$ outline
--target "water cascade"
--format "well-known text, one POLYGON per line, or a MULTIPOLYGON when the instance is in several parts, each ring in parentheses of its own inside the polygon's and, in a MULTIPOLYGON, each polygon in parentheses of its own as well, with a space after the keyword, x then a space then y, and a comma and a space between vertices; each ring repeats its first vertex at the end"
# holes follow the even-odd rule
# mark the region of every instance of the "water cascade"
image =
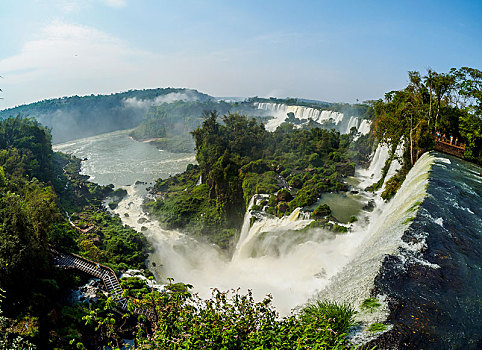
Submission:
MULTIPOLYGON (((458 339, 453 348, 468 348, 464 342, 464 334, 480 335, 480 276, 480 241, 482 184, 480 176, 482 168, 435 153, 425 153, 409 172, 404 183, 392 200, 387 204, 362 189, 381 179, 381 171, 388 157, 388 147, 378 145, 368 169, 357 170, 356 176, 362 200, 375 199, 376 205, 373 212, 362 211, 348 233, 338 234, 320 229, 305 229, 310 220, 298 208, 289 216, 280 219, 257 211, 247 210, 242 231, 233 256, 229 256, 214 245, 196 239, 177 231, 163 229, 143 211, 142 204, 147 194, 146 185, 136 181, 139 177, 146 182, 181 171, 193 160, 192 155, 180 155, 161 152, 144 143, 134 144, 123 134, 115 134, 78 141, 55 147, 89 159, 82 163, 84 172, 103 183, 111 183, 127 189, 128 193, 115 210, 125 223, 144 233, 155 249, 150 256, 150 267, 159 282, 169 277, 192 284, 201 297, 210 297, 213 286, 225 290, 240 287, 242 293, 251 288, 255 297, 259 299, 271 293, 275 305, 282 315, 313 297, 348 301, 357 307, 373 291, 379 299, 399 297, 409 306, 394 315, 402 318, 401 324, 415 323, 414 314, 423 308, 425 315, 433 315, 430 329, 437 328, 442 348, 447 334, 453 339, 458 339), (138 168, 157 169, 158 173, 138 172, 138 168), (414 264, 421 270, 414 274, 414 264), (437 308, 441 313, 432 313, 437 308), (119 149, 119 155, 112 152, 119 149)), ((365 314, 366 322, 384 320, 388 310, 381 308, 379 313, 365 314)), ((264 195, 251 199, 249 208, 264 195)), ((362 121, 358 129, 370 126, 362 121)), ((306 110, 298 113, 316 113, 306 110)), ((423 344, 418 348, 431 348, 423 344)), ((279 109, 286 108, 274 104, 279 109)))
POLYGON ((386 162, 389 157, 389 147, 383 143, 383 145, 379 143, 373 155, 368 169, 357 169, 356 172, 357 177, 361 179, 359 186, 362 190, 363 189, 377 182, 381 179, 382 175, 382 169, 386 162))
POLYGON ((259 109, 269 111, 273 118, 266 123, 266 129, 273 132, 277 127, 283 123, 287 117, 287 113, 293 113, 295 117, 303 121, 307 122, 311 120, 320 124, 328 128, 332 128, 338 131, 342 134, 348 134, 353 126, 355 127, 360 134, 363 135, 367 134, 370 130, 370 121, 355 117, 346 117, 343 113, 327 110, 322 110, 309 107, 298 106, 294 106, 276 103, 255 103, 255 106, 259 109))
POLYGON ((400 189, 392 200, 379 208, 374 212, 368 228, 361 234, 365 236, 352 260, 330 281, 329 286, 319 293, 317 297, 347 301, 358 306, 364 299, 369 297, 370 290, 373 286, 374 279, 380 269, 384 256, 395 253, 399 247, 403 245, 401 238, 405 230, 416 215, 416 210, 425 197, 429 173, 435 158, 427 153, 421 157, 410 171, 400 189))

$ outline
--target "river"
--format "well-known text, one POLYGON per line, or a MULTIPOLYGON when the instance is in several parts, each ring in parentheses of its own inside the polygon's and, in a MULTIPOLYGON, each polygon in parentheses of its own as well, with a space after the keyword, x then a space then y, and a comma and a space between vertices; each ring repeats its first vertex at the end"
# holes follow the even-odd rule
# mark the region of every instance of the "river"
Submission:
MULTIPOLYGON (((356 194, 343 198, 335 209, 345 222, 349 215, 343 216, 343 205, 348 206, 350 214, 357 213, 358 221, 352 224, 349 233, 336 235, 322 230, 312 230, 302 235, 295 231, 310 222, 301 215, 280 219, 263 217, 250 227, 248 213, 234 256, 228 256, 214 245, 198 241, 180 232, 164 230, 142 210, 147 186, 160 177, 164 178, 183 171, 188 164, 195 162, 193 154, 175 154, 158 150, 150 144, 133 141, 122 131, 56 145, 53 149, 88 158, 82 162, 82 172, 101 185, 110 183, 128 190, 128 195, 115 210, 125 223, 144 233, 155 249, 149 258, 150 268, 161 283, 171 276, 176 281, 190 283, 202 297, 209 297, 213 287, 225 290, 240 287, 243 292, 250 288, 258 299, 269 293, 282 316, 313 297, 347 301, 358 307, 364 298, 375 297, 383 304, 377 312, 357 315, 366 324, 387 319, 393 326, 384 335, 387 346, 397 347, 406 342, 425 348, 450 344, 449 348, 476 348, 481 336, 480 292, 482 288, 481 263, 482 201, 481 168, 452 157, 434 152, 424 154, 411 170, 398 194, 388 204, 357 187, 356 194), (363 210, 360 205, 374 199, 375 208, 372 212, 363 210), (408 301, 411 306, 403 309, 408 301)), ((376 172, 383 167, 387 154, 379 147, 368 170, 357 171, 357 178, 352 183, 364 187, 378 178, 376 172)), ((326 197, 333 204, 337 203, 336 195, 331 194, 326 197)))

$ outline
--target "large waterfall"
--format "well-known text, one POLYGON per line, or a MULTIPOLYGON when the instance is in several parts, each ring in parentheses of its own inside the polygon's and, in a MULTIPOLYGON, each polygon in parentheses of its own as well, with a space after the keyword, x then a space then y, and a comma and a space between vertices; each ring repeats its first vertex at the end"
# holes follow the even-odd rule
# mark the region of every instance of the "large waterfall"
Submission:
MULTIPOLYGON (((482 282, 480 258, 482 223, 482 191, 481 168, 454 158, 436 153, 426 153, 418 160, 395 197, 388 203, 362 189, 380 179, 382 169, 389 155, 387 146, 378 145, 368 169, 357 170, 354 185, 358 187, 358 200, 364 203, 374 201, 374 211, 362 210, 357 214, 358 219, 346 234, 337 234, 325 230, 304 228, 311 221, 299 208, 288 217, 277 218, 261 212, 248 210, 233 256, 229 256, 215 246, 176 231, 163 229, 143 211, 142 204, 147 193, 145 184, 137 182, 139 168, 156 169, 161 173, 141 174, 144 181, 151 181, 160 176, 166 177, 185 168, 192 156, 171 154, 155 150, 136 150, 149 145, 138 145, 118 133, 77 141, 55 148, 74 153, 81 158, 88 157, 83 163, 83 171, 97 180, 126 188, 129 193, 115 211, 125 223, 144 233, 155 249, 150 256, 150 268, 160 282, 169 277, 192 284, 201 297, 210 297, 213 286, 225 290, 240 287, 243 293, 250 288, 257 299, 271 293, 275 305, 282 315, 313 298, 325 298, 350 301, 356 308, 369 295, 388 302, 377 312, 357 315, 364 322, 382 321, 388 316, 395 335, 407 342, 418 341, 418 348, 433 348, 428 341, 437 341, 440 348, 479 348, 467 343, 467 339, 480 339, 480 293, 482 282), (131 157, 114 152, 128 152, 134 146, 131 157), (125 163, 121 168, 113 165, 121 160, 125 163)), ((260 195, 251 199, 250 208, 260 199, 260 195)), ((390 176, 398 165, 387 171, 390 176)), ((400 348, 396 344, 388 348, 400 348)))
POLYGON ((404 231, 414 218, 419 205, 424 199, 428 182, 429 172, 435 158, 426 152, 418 161, 408 174, 402 186, 393 199, 376 210, 370 219, 370 223, 365 231, 359 234, 365 235, 363 240, 349 264, 333 278, 328 287, 319 293, 319 297, 340 300, 345 300, 355 305, 359 305, 364 299, 369 297, 370 290, 373 286, 374 279, 380 269, 384 256, 388 254, 392 254, 403 244, 401 238, 404 231))
MULTIPOLYGON (((260 298, 267 294, 273 295, 274 303, 283 315, 320 292, 327 296, 358 302, 360 298, 366 297, 373 285, 373 279, 379 268, 384 255, 390 253, 402 244, 400 237, 403 230, 409 223, 417 203, 423 200, 428 174, 433 157, 426 155, 413 168, 398 195, 388 205, 378 200, 379 204, 374 213, 360 212, 358 223, 352 224, 352 230, 345 234, 336 234, 322 229, 300 230, 312 221, 297 208, 290 216, 279 218, 258 212, 246 214, 241 234, 232 257, 227 256, 215 246, 201 242, 179 232, 162 230, 156 221, 146 221, 147 217, 143 212, 141 206, 145 191, 141 186, 135 185, 128 187, 129 197, 121 202, 116 210, 126 224, 144 232, 155 248, 155 253, 151 255, 152 269, 161 280, 170 277, 193 284, 196 291, 205 297, 209 297, 212 287, 227 289, 239 287, 243 290, 252 289, 255 295, 260 298)), ((385 157, 379 149, 379 156, 372 159, 371 171, 378 170, 385 157)), ((256 203, 253 197, 249 207, 256 203)))
POLYGON ((259 109, 267 111, 273 118, 266 123, 266 129, 273 132, 277 127, 283 123, 287 117, 289 113, 293 113, 295 117, 305 122, 305 123, 311 120, 320 124, 325 127, 334 129, 338 131, 342 134, 348 134, 353 127, 362 135, 369 134, 371 121, 354 116, 348 117, 342 113, 328 110, 322 110, 314 108, 301 106, 294 106, 277 103, 255 103, 255 106, 259 109))

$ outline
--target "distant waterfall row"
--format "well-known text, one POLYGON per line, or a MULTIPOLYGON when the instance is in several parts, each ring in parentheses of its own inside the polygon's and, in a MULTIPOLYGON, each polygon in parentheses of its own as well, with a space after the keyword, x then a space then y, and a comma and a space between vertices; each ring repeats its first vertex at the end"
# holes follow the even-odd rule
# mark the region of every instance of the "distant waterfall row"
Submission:
POLYGON ((348 134, 354 126, 360 134, 364 135, 370 132, 371 121, 357 117, 346 117, 343 113, 327 110, 321 110, 309 107, 297 106, 292 106, 284 104, 272 103, 255 103, 255 106, 259 109, 271 112, 273 118, 266 123, 266 129, 273 132, 277 127, 283 123, 287 117, 288 113, 293 113, 296 118, 307 122, 311 120, 320 124, 328 128, 332 128, 338 131, 342 134, 348 134))

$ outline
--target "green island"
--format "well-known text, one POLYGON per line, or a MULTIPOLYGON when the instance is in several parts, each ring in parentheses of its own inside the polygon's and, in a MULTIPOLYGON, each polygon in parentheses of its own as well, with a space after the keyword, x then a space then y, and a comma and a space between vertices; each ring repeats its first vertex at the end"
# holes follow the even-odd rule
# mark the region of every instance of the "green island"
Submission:
MULTIPOLYGON (((299 348, 336 349, 350 348, 346 335, 354 321, 355 306, 328 301, 316 301, 304 306, 295 313, 280 319, 269 298, 256 302, 251 294, 241 295, 235 290, 230 292, 214 290, 212 299, 202 300, 192 293, 190 284, 169 282, 163 292, 148 288, 140 278, 122 279, 123 297, 128 298, 127 311, 119 311, 115 297, 101 292, 89 302, 68 302, 69 291, 85 284, 90 276, 59 269, 53 265, 51 248, 73 253, 109 267, 117 274, 135 268, 147 279, 153 279, 145 264, 150 247, 142 234, 122 224, 120 218, 111 215, 104 204, 108 197, 113 208, 125 193, 110 186, 99 186, 80 174, 80 160, 67 155, 52 152, 50 131, 32 118, 14 117, 0 121, 0 349, 33 349, 37 348, 76 349, 103 347, 120 348, 124 339, 135 339, 137 348, 196 349, 203 345, 211 349, 299 348), (144 310, 152 310, 153 317, 134 311, 140 307, 144 310)), ((288 215, 299 207, 306 208, 314 220, 312 225, 342 232, 349 228, 335 223, 328 205, 316 202, 323 193, 349 190, 344 177, 354 175, 355 164, 366 163, 376 141, 391 145, 390 161, 397 157, 396 148, 402 142, 401 169, 387 183, 382 196, 387 200, 394 195, 411 167, 423 153, 434 148, 438 139, 448 136, 463 146, 464 159, 482 164, 482 71, 465 67, 445 73, 429 72, 423 77, 417 72, 409 72, 409 84, 405 89, 387 93, 384 100, 370 101, 362 111, 372 119, 373 133, 359 137, 354 133, 344 135, 308 124, 299 129, 286 122, 273 132, 267 132, 260 121, 229 110, 221 118, 217 111, 198 115, 190 125, 196 152, 197 165, 189 165, 184 173, 156 181, 152 189, 158 200, 146 203, 146 208, 167 227, 180 229, 215 243, 229 252, 238 234, 251 197, 255 194, 268 194, 267 200, 250 208, 278 217, 288 215)), ((161 110, 154 116, 166 125, 146 122, 136 137, 166 137, 165 127, 176 122, 161 110)), ((378 307, 376 300, 368 299, 358 308, 370 310, 378 307)), ((370 326, 369 332, 382 332, 386 327, 381 322, 370 326)), ((384 185, 382 180, 370 187, 374 191, 384 185)), ((388 160, 383 173, 388 172, 388 160)))
MULTIPOLYGON (((356 153, 356 145, 369 142, 370 136, 361 137, 353 143, 354 134, 341 135, 337 132, 308 126, 297 130, 291 123, 284 123, 274 132, 266 131, 262 123, 238 114, 228 114, 220 118, 216 111, 205 115, 204 123, 192 132, 196 146, 196 159, 199 165, 190 165, 184 173, 165 179, 159 179, 151 189, 159 199, 146 204, 146 209, 169 228, 179 228, 198 236, 203 237, 225 249, 232 248, 241 227, 248 204, 254 194, 268 194, 270 197, 254 208, 276 216, 288 215, 297 207, 308 207, 314 205, 324 192, 348 191, 348 185, 342 181, 344 177, 354 175, 355 165, 352 159, 356 153)), ((321 215, 321 210, 315 211, 313 217, 318 220, 313 225, 328 227, 332 226, 327 218, 331 214, 321 215)), ((334 224, 342 231, 347 228, 334 224)))

